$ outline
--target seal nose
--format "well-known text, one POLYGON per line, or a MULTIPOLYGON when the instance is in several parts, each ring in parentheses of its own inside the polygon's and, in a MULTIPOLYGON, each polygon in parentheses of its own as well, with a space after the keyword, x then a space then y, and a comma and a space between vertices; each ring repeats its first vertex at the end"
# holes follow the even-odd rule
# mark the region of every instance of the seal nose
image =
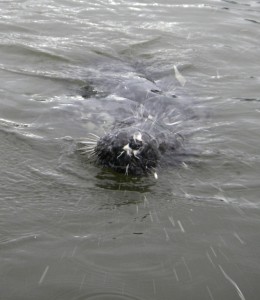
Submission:
POLYGON ((143 142, 139 140, 135 139, 133 137, 130 139, 129 146, 132 150, 136 150, 140 149, 143 145, 143 142))

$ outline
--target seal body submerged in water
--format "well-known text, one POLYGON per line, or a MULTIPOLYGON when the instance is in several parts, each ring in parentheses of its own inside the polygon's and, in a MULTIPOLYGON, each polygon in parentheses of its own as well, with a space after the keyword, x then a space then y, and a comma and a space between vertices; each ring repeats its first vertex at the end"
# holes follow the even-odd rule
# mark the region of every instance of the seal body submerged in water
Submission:
POLYGON ((117 104, 113 112, 116 116, 115 121, 111 129, 101 137, 91 133, 91 137, 82 142, 84 146, 81 150, 94 160, 96 164, 109 168, 117 172, 124 173, 127 175, 142 175, 153 174, 157 178, 156 168, 173 162, 177 162, 183 151, 183 122, 190 114, 186 102, 180 101, 179 97, 174 93, 168 91, 164 92, 161 88, 161 82, 153 82, 142 77, 136 76, 136 77, 124 80, 113 90, 113 97, 117 104))

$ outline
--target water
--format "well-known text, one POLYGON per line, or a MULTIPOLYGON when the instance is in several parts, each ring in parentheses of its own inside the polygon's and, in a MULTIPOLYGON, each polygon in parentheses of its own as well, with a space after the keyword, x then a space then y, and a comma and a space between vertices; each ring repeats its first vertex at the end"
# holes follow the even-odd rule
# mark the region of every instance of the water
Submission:
POLYGON ((0 118, 0 196, 0 273, 1 299, 166 299, 258 299, 260 292, 259 234, 260 156, 259 39, 260 1, 222 1, 218 0, 198 1, 105 1, 26 0, 20 1, 1 1, 0 118), (188 157, 181 166, 158 170, 158 180, 152 177, 137 179, 116 175, 84 161, 75 151, 75 143, 90 132, 101 132, 112 126, 111 106, 103 103, 101 99, 87 100, 80 96, 81 87, 91 84, 102 91, 113 93, 113 89, 122 78, 140 72, 153 79, 170 78, 169 90, 173 88, 172 83, 177 81, 174 74, 174 64, 186 80, 183 92, 191 99, 198 118, 186 126, 193 133, 188 141, 189 149, 195 149, 200 155, 188 157))

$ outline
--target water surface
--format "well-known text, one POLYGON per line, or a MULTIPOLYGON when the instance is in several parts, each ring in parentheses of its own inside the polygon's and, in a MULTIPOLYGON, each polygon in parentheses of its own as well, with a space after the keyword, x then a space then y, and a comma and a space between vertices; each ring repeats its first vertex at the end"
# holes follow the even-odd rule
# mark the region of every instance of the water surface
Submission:
POLYGON ((260 1, 222 1, 218 0, 196 1, 113 1, 17 0, 13 1, 1 1, 0 84, 0 273, 1 299, 150 299, 258 299, 260 294, 259 232, 260 160, 260 102, 259 75, 260 1), (175 168, 158 168, 158 177, 132 178, 115 174, 82 160, 75 150, 76 143, 90 133, 102 134, 113 122, 110 111, 111 105, 101 97, 81 98, 82 87, 90 85, 114 99, 114 88, 127 78, 134 78, 139 74, 156 81, 166 78, 162 86, 168 91, 180 90, 198 117, 183 124, 190 133, 187 151, 198 154, 188 156, 184 163, 175 168), (175 76, 175 65, 187 82, 183 87, 175 76))

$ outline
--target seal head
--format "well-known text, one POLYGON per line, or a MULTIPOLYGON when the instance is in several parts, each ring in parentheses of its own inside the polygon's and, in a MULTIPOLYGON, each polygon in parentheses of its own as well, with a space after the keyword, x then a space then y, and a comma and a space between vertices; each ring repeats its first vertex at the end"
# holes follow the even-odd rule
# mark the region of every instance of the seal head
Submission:
POLYGON ((160 157, 160 152, 156 140, 145 132, 137 131, 132 131, 128 129, 118 131, 109 133, 99 139, 94 150, 96 159, 98 164, 108 167, 118 172, 124 173, 127 175, 136 175, 138 176, 153 173, 160 157))

